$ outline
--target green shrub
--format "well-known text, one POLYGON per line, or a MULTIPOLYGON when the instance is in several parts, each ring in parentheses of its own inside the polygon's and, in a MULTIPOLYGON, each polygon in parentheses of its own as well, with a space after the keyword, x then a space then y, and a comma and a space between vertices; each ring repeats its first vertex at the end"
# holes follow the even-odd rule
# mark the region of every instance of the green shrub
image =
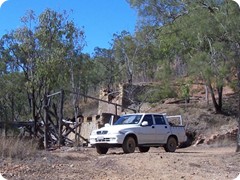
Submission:
POLYGON ((238 86, 238 82, 235 78, 234 80, 232 80, 230 84, 230 88, 231 88, 236 92, 237 92, 238 86))
POLYGON ((151 103, 155 103, 167 98, 173 98, 177 97, 177 94, 173 88, 167 85, 163 86, 159 86, 151 88, 153 89, 148 89, 148 91, 143 94, 142 93, 139 97, 139 100, 142 101, 151 103))

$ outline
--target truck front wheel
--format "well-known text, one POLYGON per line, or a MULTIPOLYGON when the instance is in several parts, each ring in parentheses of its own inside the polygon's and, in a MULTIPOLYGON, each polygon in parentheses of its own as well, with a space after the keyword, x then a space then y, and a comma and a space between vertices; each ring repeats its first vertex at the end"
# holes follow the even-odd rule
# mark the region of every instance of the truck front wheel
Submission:
POLYGON ((175 138, 173 137, 169 137, 167 142, 168 143, 164 145, 164 148, 166 152, 175 152, 175 151, 177 147, 177 142, 175 138))
POLYGON ((99 146, 101 145, 96 145, 96 149, 98 154, 106 154, 108 152, 108 148, 107 147, 99 146))
POLYGON ((124 153, 133 153, 134 152, 136 147, 136 143, 134 138, 129 136, 130 137, 127 137, 124 141, 122 146, 124 153))

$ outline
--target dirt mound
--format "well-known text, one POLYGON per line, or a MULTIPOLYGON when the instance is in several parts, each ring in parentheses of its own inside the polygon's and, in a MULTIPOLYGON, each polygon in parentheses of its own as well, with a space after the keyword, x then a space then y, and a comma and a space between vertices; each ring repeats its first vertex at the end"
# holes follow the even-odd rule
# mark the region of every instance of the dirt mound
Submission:
POLYGON ((231 145, 236 144, 237 139, 237 135, 238 129, 233 129, 235 130, 228 130, 228 132, 227 133, 219 134, 214 134, 209 137, 205 137, 204 135, 199 135, 196 141, 193 146, 196 146, 200 144, 205 144, 213 146, 218 146, 216 147, 223 146, 227 146, 231 145))

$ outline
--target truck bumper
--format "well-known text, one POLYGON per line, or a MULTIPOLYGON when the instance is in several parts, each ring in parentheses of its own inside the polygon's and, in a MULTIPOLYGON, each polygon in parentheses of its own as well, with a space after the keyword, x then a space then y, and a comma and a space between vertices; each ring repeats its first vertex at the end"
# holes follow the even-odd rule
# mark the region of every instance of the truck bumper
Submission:
POLYGON ((111 135, 91 135, 90 138, 90 143, 91 145, 100 144, 122 144, 124 140, 124 137, 126 136, 119 134, 114 135, 110 134, 111 135))

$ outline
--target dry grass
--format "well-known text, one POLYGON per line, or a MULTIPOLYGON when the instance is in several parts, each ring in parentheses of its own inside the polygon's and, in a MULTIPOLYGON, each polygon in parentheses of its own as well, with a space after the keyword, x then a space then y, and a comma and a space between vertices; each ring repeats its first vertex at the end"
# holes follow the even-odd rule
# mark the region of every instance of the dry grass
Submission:
POLYGON ((17 159, 21 159, 33 156, 36 154, 37 148, 38 147, 37 144, 33 139, 27 140, 11 137, 0 137, 0 158, 6 158, 17 159))

